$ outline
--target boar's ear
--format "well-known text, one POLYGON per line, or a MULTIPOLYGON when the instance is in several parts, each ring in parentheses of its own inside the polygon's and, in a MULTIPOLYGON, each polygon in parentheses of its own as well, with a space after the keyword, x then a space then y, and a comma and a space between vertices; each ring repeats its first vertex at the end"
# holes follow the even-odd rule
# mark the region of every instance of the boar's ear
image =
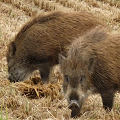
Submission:
POLYGON ((66 56, 64 56, 61 54, 59 54, 59 64, 62 64, 62 61, 65 60, 66 60, 66 56))
POLYGON ((12 57, 14 56, 16 51, 16 47, 14 42, 11 42, 9 46, 9 56, 12 57))
POLYGON ((88 64, 88 70, 92 72, 93 72, 94 66, 95 63, 93 62, 95 62, 94 59, 95 58, 90 58, 88 64))

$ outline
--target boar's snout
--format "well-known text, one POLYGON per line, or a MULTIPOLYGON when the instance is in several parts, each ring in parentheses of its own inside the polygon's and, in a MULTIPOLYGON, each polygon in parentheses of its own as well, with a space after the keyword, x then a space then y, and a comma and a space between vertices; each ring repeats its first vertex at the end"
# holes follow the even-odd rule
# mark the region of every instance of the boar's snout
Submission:
POLYGON ((80 111, 80 107, 77 100, 71 100, 69 105, 69 109, 71 109, 72 110, 71 115, 72 118, 76 116, 79 112, 80 111))

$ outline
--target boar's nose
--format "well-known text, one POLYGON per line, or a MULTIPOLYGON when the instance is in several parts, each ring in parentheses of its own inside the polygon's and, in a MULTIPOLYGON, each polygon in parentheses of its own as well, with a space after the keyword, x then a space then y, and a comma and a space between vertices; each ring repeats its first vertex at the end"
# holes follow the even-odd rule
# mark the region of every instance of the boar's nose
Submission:
POLYGON ((75 100, 71 100, 69 105, 69 109, 71 109, 72 110, 71 115, 72 118, 76 116, 79 112, 80 111, 80 107, 77 101, 75 100))

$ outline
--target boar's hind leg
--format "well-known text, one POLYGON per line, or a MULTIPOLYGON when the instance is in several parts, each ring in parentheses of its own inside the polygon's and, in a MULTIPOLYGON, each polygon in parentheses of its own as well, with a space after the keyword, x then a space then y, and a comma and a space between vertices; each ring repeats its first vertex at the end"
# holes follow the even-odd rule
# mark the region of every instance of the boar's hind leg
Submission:
POLYGON ((108 90, 106 91, 103 92, 105 93, 101 93, 102 100, 103 104, 103 108, 104 107, 106 111, 110 111, 112 109, 114 97, 114 91, 108 90))

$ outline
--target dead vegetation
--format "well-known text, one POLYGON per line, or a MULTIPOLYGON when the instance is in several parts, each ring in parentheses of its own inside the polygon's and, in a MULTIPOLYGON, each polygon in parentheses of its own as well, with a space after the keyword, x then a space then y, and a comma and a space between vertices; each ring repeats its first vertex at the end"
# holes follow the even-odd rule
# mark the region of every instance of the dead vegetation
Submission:
POLYGON ((26 81, 23 83, 24 82, 17 83, 18 88, 17 86, 16 88, 20 91, 21 91, 24 96, 24 94, 29 98, 34 98, 32 99, 45 97, 47 98, 49 96, 51 100, 52 101, 56 99, 57 99, 61 100, 63 97, 61 93, 61 85, 60 83, 50 84, 52 83, 47 84, 43 84, 40 82, 40 78, 36 77, 37 78, 33 78, 30 80, 26 81))
MULTIPOLYGON (((40 79, 36 73, 34 73, 32 78, 24 82, 16 83, 10 83, 7 79, 7 68, 5 55, 6 53, 7 44, 12 40, 16 33, 20 30, 21 26, 31 18, 31 16, 37 13, 46 12, 55 10, 72 11, 87 11, 91 12, 104 21, 115 31, 120 31, 120 11, 119 7, 120 5, 119 0, 0 0, 0 105, 1 111, 0 116, 0 120, 46 120, 65 120, 70 119, 70 111, 67 107, 67 101, 63 98, 61 86, 62 84, 62 78, 59 72, 59 66, 55 67, 55 68, 51 74, 51 83, 43 85, 40 81, 40 79)), ((120 94, 117 92, 115 99, 113 110, 109 113, 106 113, 102 107, 101 99, 99 95, 93 95, 89 97, 84 106, 78 119, 83 120, 91 120, 91 119, 95 120, 99 119, 100 120, 120 120, 120 94)))

